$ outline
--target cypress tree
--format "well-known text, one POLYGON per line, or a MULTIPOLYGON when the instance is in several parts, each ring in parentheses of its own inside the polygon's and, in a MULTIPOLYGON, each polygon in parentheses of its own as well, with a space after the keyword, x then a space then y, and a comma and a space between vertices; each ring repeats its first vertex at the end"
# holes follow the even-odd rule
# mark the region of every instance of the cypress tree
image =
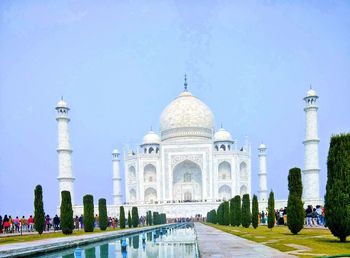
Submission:
POLYGON ((232 198, 230 200, 230 222, 231 226, 235 226, 234 213, 235 204, 235 200, 236 199, 232 198))
POLYGON ((222 205, 223 205, 223 225, 224 225, 228 226, 230 223, 230 216, 229 203, 228 201, 224 201, 222 205))
POLYGON ((234 226, 240 226, 241 224, 241 199, 240 195, 236 195, 234 198, 233 216, 234 226))
POLYGON ((212 210, 212 216, 211 214, 212 218, 212 222, 213 224, 217 224, 218 223, 217 220, 217 214, 215 209, 212 210))
POLYGON ((61 198, 60 215, 61 219, 60 222, 62 233, 66 235, 71 234, 72 234, 74 228, 73 213, 72 205, 71 200, 71 196, 69 191, 62 191, 61 194, 61 198))
POLYGON ((254 193, 252 203, 252 225, 254 228, 255 230, 258 226, 258 222, 259 210, 258 199, 256 195, 254 193))
POLYGON ((132 218, 130 213, 130 209, 128 212, 128 220, 127 218, 128 222, 127 220, 128 224, 128 227, 131 228, 133 224, 132 222, 132 218))
POLYGON ((125 214, 124 207, 122 206, 120 206, 120 228, 123 229, 125 228, 125 214))
POLYGON ((159 221, 159 213, 157 212, 153 212, 153 224, 156 225, 160 224, 159 221))
POLYGON ((348 235, 350 235, 350 161, 350 133, 346 134, 342 134, 333 136, 331 138, 327 162, 327 179, 325 201, 325 218, 327 227, 329 228, 333 235, 339 238, 341 242, 345 242, 348 235))
POLYGON ((275 213, 274 208, 275 210, 275 205, 274 194, 272 190, 271 191, 269 195, 268 202, 268 228, 273 228, 275 224, 275 213))
POLYGON ((94 211, 93 196, 88 194, 83 197, 84 215, 84 231, 87 232, 93 232, 94 230, 94 211))
POLYGON ((149 211, 149 217, 150 223, 149 221, 150 224, 148 225, 153 225, 153 222, 152 213, 153 212, 149 211))
POLYGON ((99 215, 99 225, 100 229, 104 231, 107 228, 108 224, 107 208, 106 205, 106 199, 102 198, 100 198, 98 203, 99 215))
POLYGON ((289 169, 288 182, 288 187, 289 191, 287 209, 287 216, 288 222, 287 224, 290 231, 294 234, 296 234, 303 228, 304 224, 305 211, 304 211, 302 199, 302 185, 301 172, 300 168, 295 168, 289 169))
POLYGON ((41 185, 37 185, 35 188, 34 193, 34 222, 35 230, 41 235, 44 230, 45 224, 45 216, 43 204, 43 193, 41 185))
POLYGON ((132 221, 133 227, 138 227, 139 223, 139 219, 138 208, 136 207, 132 207, 132 221))
POLYGON ((223 217, 223 203, 221 203, 218 208, 217 211, 217 217, 218 223, 219 225, 223 225, 224 224, 223 220, 224 222, 223 217))
POLYGON ((250 226, 251 222, 251 218, 250 203, 250 199, 249 194, 245 194, 243 195, 242 204, 242 213, 241 211, 242 217, 242 226, 246 228, 248 228, 250 226))

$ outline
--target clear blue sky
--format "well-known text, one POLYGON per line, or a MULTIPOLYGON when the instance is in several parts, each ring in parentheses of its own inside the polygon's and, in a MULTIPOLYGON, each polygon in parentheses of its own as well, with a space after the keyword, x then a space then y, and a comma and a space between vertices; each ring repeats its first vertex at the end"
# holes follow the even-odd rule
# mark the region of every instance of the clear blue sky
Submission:
POLYGON ((73 151, 73 169, 76 179, 75 186, 76 198, 79 204, 84 194, 91 193, 96 199, 104 197, 112 204, 111 152, 114 147, 122 149, 125 144, 138 144, 150 127, 158 129, 160 113, 167 104, 183 90, 183 74, 188 73, 190 91, 204 101, 214 111, 217 128, 221 123, 241 144, 246 134, 252 142, 253 193, 257 191, 258 158, 256 149, 262 140, 268 147, 268 186, 274 190, 277 199, 287 198, 287 170, 294 166, 303 167, 305 119, 303 98, 311 83, 319 95, 319 134, 320 140, 321 190, 323 195, 326 182, 326 161, 330 135, 349 131, 350 125, 350 3, 346 1, 82 1, 34 1, 0 1, 0 214, 29 215, 33 208, 33 189, 38 183, 43 186, 45 211, 54 215, 58 201, 57 131, 54 108, 62 94, 71 107, 71 140, 73 151))

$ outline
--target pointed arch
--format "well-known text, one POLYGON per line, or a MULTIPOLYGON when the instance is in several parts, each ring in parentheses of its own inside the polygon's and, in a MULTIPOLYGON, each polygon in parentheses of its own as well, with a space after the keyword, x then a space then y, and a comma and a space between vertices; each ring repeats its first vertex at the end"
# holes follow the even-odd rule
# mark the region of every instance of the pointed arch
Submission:
POLYGON ((231 164, 229 162, 225 161, 224 161, 220 163, 218 167, 218 176, 219 180, 230 180, 231 178, 231 164))

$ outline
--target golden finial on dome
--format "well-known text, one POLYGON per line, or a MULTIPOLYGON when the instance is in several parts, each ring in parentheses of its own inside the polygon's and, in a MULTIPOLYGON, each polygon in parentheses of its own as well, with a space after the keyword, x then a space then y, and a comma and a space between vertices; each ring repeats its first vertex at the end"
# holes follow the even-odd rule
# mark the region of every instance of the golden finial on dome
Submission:
POLYGON ((187 92, 188 91, 187 88, 187 76, 185 73, 184 78, 184 91, 187 92))

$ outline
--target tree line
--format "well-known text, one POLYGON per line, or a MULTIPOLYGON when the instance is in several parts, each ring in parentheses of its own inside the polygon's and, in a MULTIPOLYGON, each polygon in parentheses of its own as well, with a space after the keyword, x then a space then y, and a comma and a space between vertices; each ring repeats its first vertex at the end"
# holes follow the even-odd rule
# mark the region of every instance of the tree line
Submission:
MULTIPOLYGON (((73 207, 72 206, 70 191, 61 191, 61 198, 60 213, 61 221, 60 219, 62 233, 67 235, 72 233, 74 229, 73 207)), ((36 230, 39 234, 43 233, 45 226, 45 215, 43 201, 43 193, 41 185, 37 185, 34 191, 34 213, 35 223, 34 225, 36 230)), ((94 206, 94 200, 92 195, 88 194, 83 197, 83 214, 84 232, 93 232, 95 227, 94 206)), ((99 222, 99 226, 102 231, 106 230, 108 225, 108 217, 107 212, 106 199, 101 198, 98 200, 99 222)), ((146 225, 158 225, 167 223, 166 214, 156 212, 148 211, 146 215, 146 225)), ((137 207, 132 207, 131 214, 129 210, 127 222, 129 228, 139 226, 139 215, 137 207)), ((120 206, 119 221, 121 229, 125 229, 126 225, 125 211, 123 206, 120 206)))

